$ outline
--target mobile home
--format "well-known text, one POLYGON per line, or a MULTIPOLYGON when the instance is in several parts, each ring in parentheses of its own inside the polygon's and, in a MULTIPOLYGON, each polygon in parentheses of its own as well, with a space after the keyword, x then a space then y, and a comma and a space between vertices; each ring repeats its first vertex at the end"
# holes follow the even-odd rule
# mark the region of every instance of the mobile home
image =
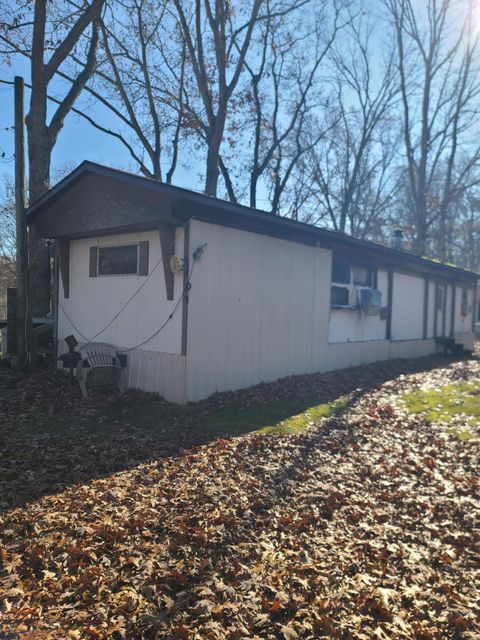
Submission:
POLYGON ((66 350, 64 338, 72 333, 80 343, 99 341, 110 343, 125 354, 127 386, 159 393, 169 401, 180 403, 199 400, 215 392, 238 389, 290 375, 326 371, 393 358, 433 354, 441 342, 472 349, 477 274, 321 228, 319 228, 85 161, 29 209, 28 220, 42 237, 55 240, 57 275, 56 335, 59 354, 66 350))

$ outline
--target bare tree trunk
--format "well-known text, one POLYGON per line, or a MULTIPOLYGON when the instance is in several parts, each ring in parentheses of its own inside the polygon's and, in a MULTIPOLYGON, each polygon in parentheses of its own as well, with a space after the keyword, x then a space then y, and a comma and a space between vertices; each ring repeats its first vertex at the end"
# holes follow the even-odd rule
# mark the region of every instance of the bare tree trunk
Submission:
POLYGON ((427 246, 428 234, 427 230, 426 213, 424 208, 422 212, 422 206, 417 205, 416 210, 416 222, 417 232, 415 240, 415 245, 414 247, 415 251, 418 255, 425 256, 427 255, 427 246))
POLYGON ((480 89, 480 73, 477 65, 473 63, 479 43, 479 38, 473 2, 460 3, 456 9, 450 0, 427 0, 422 6, 410 0, 384 0, 392 18, 396 33, 397 51, 403 119, 403 129, 408 187, 412 210, 408 213, 414 226, 414 251, 420 255, 427 255, 429 249, 428 242, 431 237, 436 237, 437 257, 446 261, 450 242, 448 231, 453 197, 465 192, 468 175, 478 163, 480 147, 474 140, 479 115, 478 100, 480 89), (463 158, 458 152, 462 148, 463 158), (419 118, 415 117, 419 108, 419 118))
MULTIPOLYGON (((31 204, 38 200, 49 188, 51 146, 46 128, 47 108, 47 97, 45 77, 44 51, 45 47, 46 3, 38 0, 35 3, 34 29, 32 42, 31 75, 32 84, 29 113, 26 118, 28 137, 29 181, 29 200, 31 204)), ((44 240, 36 237, 35 229, 31 228, 29 236, 30 292, 31 306, 35 314, 44 315, 50 310, 50 276, 48 250, 44 240)))
POLYGON ((228 0, 195 0, 191 14, 186 15, 183 0, 174 0, 183 36, 189 55, 189 60, 205 116, 202 125, 202 139, 207 144, 207 155, 204 193, 216 197, 217 193, 220 164, 220 150, 226 125, 229 104, 239 82, 244 66, 246 56, 251 44, 254 29, 258 21, 259 12, 264 0, 252 0, 246 21, 241 27, 234 25, 232 8, 228 0))
POLYGON ((222 173, 225 184, 230 202, 237 203, 237 199, 232 181, 228 170, 224 163, 223 159, 220 154, 219 159, 219 167, 222 173))
POLYGON ((216 196, 218 187, 220 147, 222 142, 224 126, 224 121, 217 118, 215 118, 212 132, 210 136, 207 155, 206 176, 204 193, 208 195, 216 196))
MULTIPOLYGON (((51 150, 44 124, 44 107, 46 100, 44 92, 33 89, 31 98, 30 113, 27 118, 28 138, 29 178, 28 177, 30 203, 37 201, 49 188, 51 150)), ((31 227, 29 233, 30 296, 32 307, 37 315, 45 315, 50 309, 50 265, 48 249, 44 238, 38 238, 34 227, 31 227)))
MULTIPOLYGON (((29 168, 29 203, 33 205, 49 188, 51 153, 67 116, 94 69, 96 62, 96 53, 98 42, 98 31, 97 18, 106 0, 92 0, 80 10, 76 7, 74 13, 75 17, 70 26, 66 27, 63 33, 57 25, 47 34, 47 11, 55 12, 55 7, 44 0, 34 0, 31 21, 25 20, 25 24, 32 25, 31 46, 26 45, 27 41, 22 33, 17 32, 23 25, 12 24, 6 32, 8 36, 2 34, 2 41, 8 44, 12 51, 28 57, 31 62, 31 91, 29 112, 25 120, 27 129, 29 168), (70 79, 70 85, 63 99, 53 99, 58 106, 49 121, 47 110, 48 90, 49 84, 57 73, 63 73, 60 68, 73 52, 85 30, 92 23, 92 32, 85 62, 76 76, 70 79), (48 51, 49 59, 45 60, 48 51)), ((29 300, 33 312, 42 316, 50 310, 50 270, 48 249, 44 240, 37 238, 33 228, 29 235, 30 277, 30 293, 29 300)))

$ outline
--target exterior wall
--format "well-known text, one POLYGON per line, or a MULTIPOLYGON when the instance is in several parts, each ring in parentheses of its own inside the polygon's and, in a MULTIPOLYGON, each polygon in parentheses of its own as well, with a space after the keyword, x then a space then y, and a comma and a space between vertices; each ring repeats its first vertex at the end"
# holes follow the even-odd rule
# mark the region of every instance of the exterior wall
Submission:
POLYGON ((189 299, 187 351, 187 400, 198 400, 215 392, 241 388, 293 374, 309 373, 328 369, 327 352, 330 297, 331 251, 193 220, 190 231, 190 250, 194 251, 199 244, 207 243, 204 255, 195 267, 189 299))
POLYGON ((472 329, 472 321, 475 303, 474 298, 474 289, 467 289, 467 314, 462 316, 462 291, 463 287, 457 285, 456 290, 454 320, 454 336, 456 342, 463 344, 464 348, 468 350, 473 350, 474 344, 474 339, 472 329))
MULTIPOLYGON (((358 342, 380 340, 385 340, 386 334, 386 321, 381 319, 380 315, 368 316, 359 310, 345 309, 330 309, 329 338, 329 343, 358 342)), ((382 294, 382 305, 386 305, 388 289, 388 278, 386 270, 378 270, 377 277, 377 288, 382 294)))
POLYGON ((151 190, 152 183, 147 180, 144 188, 140 189, 120 180, 91 173, 86 173, 48 206, 48 215, 41 214, 35 223, 36 232, 42 237, 56 237, 60 228, 62 235, 70 235, 90 233, 104 233, 106 227, 118 230, 125 226, 142 225, 156 226, 160 220, 169 217, 171 207, 165 196, 151 190), (108 225, 104 224, 108 218, 108 225))
MULTIPOLYGON (((176 276, 174 300, 167 301, 158 230, 71 241, 70 251, 70 296, 65 300, 61 283, 59 289, 58 335, 60 340, 60 353, 66 350, 62 339, 72 332, 80 342, 93 339, 110 343, 122 350, 126 350, 153 335, 177 307, 172 319, 161 332, 145 344, 128 352, 127 386, 158 393, 170 401, 180 403, 199 400, 215 392, 238 389, 292 375, 319 372, 401 357, 413 357, 434 353, 435 282, 429 281, 427 339, 423 339, 425 281, 423 277, 394 272, 391 328, 392 340, 386 340, 386 320, 354 310, 330 309, 332 251, 192 219, 189 232, 190 258, 197 247, 206 243, 205 251, 193 269, 189 294, 186 356, 182 354, 182 303, 183 276, 176 276), (141 242, 149 241, 149 276, 89 276, 89 247, 141 242), (143 283, 142 289, 113 323, 96 338, 96 333, 106 326, 143 283)), ((461 316, 461 289, 456 290, 454 330, 456 339, 468 348, 471 341, 471 308, 467 316, 461 316)), ((378 269, 377 285, 382 294, 382 305, 387 306, 388 285, 387 271, 378 269)), ((183 256, 184 230, 177 230, 176 254, 183 256)), ((452 291, 446 309, 446 331, 450 327, 452 291)), ((444 314, 438 312, 437 335, 441 335, 444 314)), ((473 306, 473 291, 469 289, 469 307, 473 306)))
MULTIPOLYGON (((393 278, 392 323, 391 327, 392 341, 418 340, 423 339, 424 323, 424 309, 425 279, 420 276, 414 276, 401 273, 394 273, 393 278)), ((372 316, 368 316, 358 310, 346 309, 330 309, 329 344, 385 341, 386 333, 386 320, 382 320, 379 314, 372 316)), ((430 282, 429 287, 427 331, 427 338, 434 338, 435 283, 430 282)), ((386 306, 388 293, 387 271, 379 269, 377 276, 377 287, 382 293, 382 305, 386 306)), ((442 324, 441 315, 439 322, 439 328, 442 324)), ((380 354, 382 346, 378 346, 380 354)))
POLYGON ((392 340, 408 340, 423 339, 423 334, 424 294, 425 280, 421 277, 416 277, 399 273, 394 273, 393 282, 392 323, 392 340))
POLYGON ((140 389, 149 392, 157 393, 169 401, 180 404, 185 404, 185 379, 186 357, 178 354, 161 353, 140 349, 128 353, 128 365, 126 375, 127 387, 140 389))
POLYGON ((395 358, 411 358, 425 356, 435 353, 435 341, 430 339, 428 340, 404 340, 392 342, 386 340, 376 341, 368 341, 356 343, 341 343, 328 345, 328 369, 332 370, 367 364, 395 358))
MULTIPOLYGON (((366 316, 354 310, 330 310, 330 296, 332 251, 322 248, 312 247, 195 220, 190 225, 190 252, 200 244, 207 243, 204 255, 195 267, 189 296, 186 377, 186 400, 196 401, 218 391, 233 390, 291 375, 326 371, 394 358, 423 356, 434 353, 436 349, 433 333, 435 286, 433 282, 429 283, 427 339, 423 339, 425 278, 395 273, 393 280, 392 341, 386 340, 386 321, 377 316, 366 316)), ((382 304, 387 305, 387 271, 379 269, 377 286, 382 292, 382 304)))
MULTIPOLYGON (((65 300, 61 281, 59 287, 58 334, 60 353, 67 351, 63 338, 70 334, 74 335, 80 344, 92 340, 110 343, 121 350, 135 346, 153 334, 167 319, 174 309, 183 287, 183 275, 175 276, 175 288, 174 301, 167 300, 161 257, 159 231, 143 231, 136 233, 72 240, 70 244, 70 285, 69 298, 65 300), (107 246, 141 242, 149 241, 149 263, 148 276, 105 276, 89 277, 89 248, 94 245, 107 246), (105 331, 95 337, 112 319, 144 282, 143 288, 105 331)), ((127 353, 127 375, 128 386, 156 392, 168 399, 177 402, 183 401, 185 369, 185 358, 181 356, 182 313, 180 307, 162 331, 145 344, 127 353)), ((176 254, 183 256, 183 229, 178 229, 176 241, 176 254)))

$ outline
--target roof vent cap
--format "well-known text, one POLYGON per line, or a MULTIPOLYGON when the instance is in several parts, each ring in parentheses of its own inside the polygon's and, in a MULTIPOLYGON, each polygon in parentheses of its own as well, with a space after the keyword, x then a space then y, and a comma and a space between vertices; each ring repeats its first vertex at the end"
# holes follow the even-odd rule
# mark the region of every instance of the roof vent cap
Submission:
POLYGON ((397 250, 402 250, 403 246, 403 231, 400 229, 395 229, 393 233, 394 241, 394 248, 397 250))

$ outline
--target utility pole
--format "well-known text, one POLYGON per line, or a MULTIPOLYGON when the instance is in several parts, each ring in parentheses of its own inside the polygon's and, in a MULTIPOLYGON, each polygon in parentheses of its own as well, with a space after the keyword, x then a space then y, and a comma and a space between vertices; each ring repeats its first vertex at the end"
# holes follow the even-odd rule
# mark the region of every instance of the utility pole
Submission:
POLYGON ((25 151, 24 122, 24 81, 22 77, 14 76, 14 111, 15 133, 15 198, 16 220, 16 259, 17 317, 17 351, 18 363, 21 368, 29 368, 30 355, 29 351, 31 328, 28 306, 28 261, 25 195, 25 151))

